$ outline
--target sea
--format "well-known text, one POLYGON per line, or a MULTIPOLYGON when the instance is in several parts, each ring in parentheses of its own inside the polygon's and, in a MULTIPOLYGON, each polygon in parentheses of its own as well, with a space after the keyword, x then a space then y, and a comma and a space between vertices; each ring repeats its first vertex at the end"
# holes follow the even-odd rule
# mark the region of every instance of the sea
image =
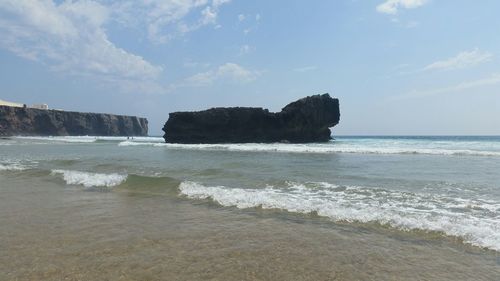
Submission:
POLYGON ((161 137, 13 137, 0 139, 0 280, 500 280, 500 136, 339 136, 327 143, 297 144, 282 143, 264 144, 166 144, 161 137))

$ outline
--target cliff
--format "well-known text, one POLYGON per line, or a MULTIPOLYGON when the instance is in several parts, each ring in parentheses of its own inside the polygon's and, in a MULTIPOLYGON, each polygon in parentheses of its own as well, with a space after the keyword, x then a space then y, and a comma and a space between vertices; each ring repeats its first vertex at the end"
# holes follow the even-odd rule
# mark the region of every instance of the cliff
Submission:
POLYGON ((338 124, 340 118, 339 103, 338 99, 331 98, 327 93, 303 98, 287 105, 279 113, 271 113, 267 109, 242 107, 222 108, 216 108, 195 112, 175 112, 169 114, 169 118, 162 129, 165 133, 164 138, 167 143, 260 143, 283 142, 299 143, 314 142, 324 142, 331 139, 331 133, 329 128, 338 124))
POLYGON ((80 136, 84 135, 105 136, 146 136, 148 133, 148 123, 147 119, 133 116, 127 116, 107 114, 74 112, 54 110, 45 110, 4 106, 0 106, 0 136, 26 135, 55 136, 80 136))

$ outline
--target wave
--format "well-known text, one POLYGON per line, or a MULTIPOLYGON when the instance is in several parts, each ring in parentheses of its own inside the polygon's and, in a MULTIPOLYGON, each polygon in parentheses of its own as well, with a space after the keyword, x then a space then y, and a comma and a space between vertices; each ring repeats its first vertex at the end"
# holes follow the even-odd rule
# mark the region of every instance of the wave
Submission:
POLYGON ((33 140, 51 142, 55 142, 76 143, 92 143, 97 141, 97 139, 92 137, 38 137, 32 136, 34 137, 28 136, 18 136, 13 138, 13 139, 22 140, 33 140))
POLYGON ((48 136, 44 137, 38 136, 17 136, 12 138, 15 140, 33 140, 49 142, 77 143, 84 143, 107 142, 114 142, 130 140, 132 141, 149 142, 153 142, 155 141, 160 142, 164 142, 163 138, 157 137, 125 137, 121 136, 117 137, 109 136, 48 136))
POLYGON ((87 188, 96 187, 110 187, 117 188, 118 191, 123 191, 135 193, 140 193, 152 195, 155 194, 177 194, 177 189, 180 183, 178 180, 164 176, 149 176, 130 174, 125 174, 109 173, 111 174, 86 172, 70 170, 51 170, 51 176, 62 176, 63 180, 69 185, 82 185, 87 188))
POLYGON ((110 174, 94 173, 77 171, 67 170, 52 170, 50 175, 61 175, 63 179, 67 184, 72 185, 82 185, 87 188, 92 187, 113 187, 118 185, 122 183, 127 179, 127 175, 118 174, 114 173, 110 174))
POLYGON ((264 209, 279 209, 291 212, 302 213, 316 213, 320 216, 327 217, 335 221, 370 223, 378 223, 406 231, 417 230, 440 232, 450 236, 459 237, 466 243, 495 250, 500 252, 500 202, 447 197, 443 195, 419 194, 364 187, 348 186, 339 186, 326 183, 308 183, 304 184, 292 183, 280 188, 270 186, 260 189, 229 188, 224 186, 207 186, 194 182, 182 182, 179 187, 180 193, 192 199, 211 199, 223 206, 232 206, 243 209, 247 208, 260 207, 264 209))
POLYGON ((153 146, 159 143, 153 142, 141 142, 127 141, 123 141, 119 143, 118 142, 118 146, 142 146, 146 145, 149 146, 153 146))
POLYGON ((363 146, 336 145, 335 143, 317 144, 286 144, 278 143, 264 144, 256 143, 234 144, 181 144, 153 142, 140 142, 124 141, 117 144, 120 146, 145 146, 164 147, 172 149, 199 150, 229 151, 252 152, 271 152, 294 153, 315 153, 319 154, 340 153, 378 154, 416 154, 439 155, 474 156, 500 156, 500 151, 473 150, 469 149, 454 149, 432 148, 391 148, 363 146))
POLYGON ((165 195, 177 197, 178 193, 178 188, 180 181, 176 179, 170 177, 164 176, 150 176, 130 174, 125 181, 116 186, 115 191, 123 191, 129 193, 134 193, 148 195, 165 195))
MULTIPOLYGON (((85 143, 118 142, 118 146, 142 146, 163 147, 168 149, 189 150, 220 151, 257 152, 300 153, 323 154, 345 153, 362 154, 412 154, 435 155, 464 156, 481 156, 500 157, 500 142, 470 141, 453 141, 431 140, 426 141, 411 139, 340 139, 326 143, 293 144, 279 143, 272 143, 268 144, 260 143, 222 144, 187 144, 165 143, 162 137, 136 137, 132 138, 120 137, 78 136, 52 137, 30 137, 21 136, 12 138, 12 140, 31 140, 27 144, 68 143, 85 143), (33 139, 40 142, 34 143, 33 139)), ((17 143, 5 143, 6 146, 17 143)))
POLYGON ((118 143, 118 146, 161 146, 163 147, 169 144, 164 143, 164 142, 163 138, 162 141, 157 141, 153 142, 147 141, 140 141, 128 140, 118 143))
POLYGON ((18 163, 0 163, 0 171, 22 171, 27 170, 31 167, 18 163))
POLYGON ((103 140, 123 141, 140 142, 164 142, 164 141, 163 137, 153 137, 149 136, 147 137, 102 137, 97 137, 98 139, 103 140))

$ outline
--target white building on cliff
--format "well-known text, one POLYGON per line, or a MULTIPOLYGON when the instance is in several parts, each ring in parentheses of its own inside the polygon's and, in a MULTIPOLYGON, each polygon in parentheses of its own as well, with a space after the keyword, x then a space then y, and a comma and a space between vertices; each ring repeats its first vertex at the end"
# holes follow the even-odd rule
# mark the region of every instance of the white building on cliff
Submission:
POLYGON ((28 107, 36 109, 48 110, 49 109, 47 104, 34 104, 28 107))

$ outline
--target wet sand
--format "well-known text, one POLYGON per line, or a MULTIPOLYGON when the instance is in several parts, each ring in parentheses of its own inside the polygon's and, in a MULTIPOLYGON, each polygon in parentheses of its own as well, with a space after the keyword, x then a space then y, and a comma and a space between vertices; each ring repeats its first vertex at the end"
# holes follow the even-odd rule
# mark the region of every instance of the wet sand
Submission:
POLYGON ((59 181, 45 177, 35 180, 31 178, 5 174, 0 176, 1 183, 0 196, 0 280, 500 280, 500 259, 498 253, 465 245, 452 239, 435 236, 426 237, 392 230, 334 223, 312 216, 301 216, 278 211, 242 210, 221 207, 207 201, 194 201, 178 197, 175 191, 142 193, 131 190, 115 190, 110 192, 84 191, 80 188, 61 185, 59 181))

